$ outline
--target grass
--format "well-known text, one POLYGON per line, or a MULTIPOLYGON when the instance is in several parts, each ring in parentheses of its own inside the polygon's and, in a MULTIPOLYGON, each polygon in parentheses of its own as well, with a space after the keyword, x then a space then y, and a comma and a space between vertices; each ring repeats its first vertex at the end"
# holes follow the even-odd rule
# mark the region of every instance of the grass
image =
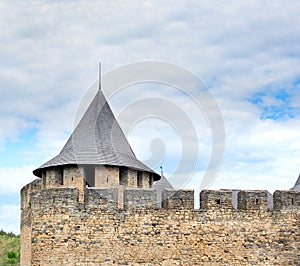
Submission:
POLYGON ((20 236, 16 236, 15 234, 11 233, 7 233, 2 230, 0 230, 0 266, 19 265, 20 265, 20 236))

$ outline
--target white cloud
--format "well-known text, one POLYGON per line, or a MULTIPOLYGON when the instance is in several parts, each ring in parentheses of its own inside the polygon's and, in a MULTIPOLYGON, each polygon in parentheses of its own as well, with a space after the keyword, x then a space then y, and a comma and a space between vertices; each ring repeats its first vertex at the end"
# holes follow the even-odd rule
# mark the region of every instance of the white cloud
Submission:
MULTIPOLYGON (((0 194, 14 193, 32 178, 33 165, 41 163, 57 154, 72 130, 77 105, 86 89, 92 84, 98 75, 97 65, 101 60, 104 73, 120 65, 142 60, 156 60, 169 61, 189 68, 207 82, 219 103, 225 119, 227 152, 221 172, 213 187, 261 188, 290 188, 299 172, 299 129, 300 107, 299 78, 300 30, 299 1, 253 1, 249 2, 223 1, 180 1, 175 4, 171 1, 135 1, 131 2, 115 1, 45 1, 15 5, 12 1, 2 1, 0 5, 0 26, 2 30, 0 45, 0 117, 1 121, 0 138, 0 147, 4 147, 10 141, 15 141, 24 130, 36 128, 37 138, 34 147, 26 153, 33 164, 29 166, 1 167, 0 172, 0 194), (287 117, 283 120, 261 120, 262 108, 269 105, 293 107, 294 119, 287 117), (266 88, 270 91, 263 99, 263 107, 250 103, 249 99, 266 88), (283 87, 290 95, 289 101, 282 101, 271 96, 283 87)), ((196 145, 194 139, 187 144, 201 147, 201 168, 206 165, 210 153, 211 137, 205 121, 193 106, 170 90, 160 90, 156 95, 176 104, 187 114, 192 113, 191 118, 200 136, 196 145)), ((127 100, 150 96, 148 92, 140 94, 132 92, 112 100, 115 110, 127 104, 127 100)), ((149 151, 142 146, 144 138, 135 138, 137 153, 149 151)), ((170 130, 166 130, 166 148, 172 141, 170 130)), ((174 154, 179 148, 171 145, 170 153, 174 154)), ((153 123, 153 128, 160 128, 161 124, 153 123)), ((145 137, 152 139, 149 131, 145 137)), ((128 121, 124 113, 124 124, 128 121)))
POLYGON ((15 167, 0 167, 0 195, 18 194, 23 186, 24 186, 28 183, 34 180, 36 177, 33 176, 32 171, 37 167, 33 165, 25 165, 27 166, 15 167))
POLYGON ((12 232, 16 234, 19 234, 20 232, 20 206, 18 205, 0 205, 0 229, 4 230, 6 232, 12 232))

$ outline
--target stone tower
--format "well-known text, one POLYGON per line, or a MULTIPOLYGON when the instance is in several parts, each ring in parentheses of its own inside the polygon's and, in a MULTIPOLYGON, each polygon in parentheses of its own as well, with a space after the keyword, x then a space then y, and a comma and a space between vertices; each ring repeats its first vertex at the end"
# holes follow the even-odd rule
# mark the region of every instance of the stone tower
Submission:
MULTIPOLYGON (((194 190, 174 190, 164 177, 152 189, 153 181, 161 179, 158 174, 137 160, 101 91, 99 90, 84 115, 60 153, 55 157, 34 171, 37 179, 23 187, 21 191, 21 237, 20 266, 85 265, 260 265, 299 265, 300 236, 299 232, 300 216, 300 190, 275 191, 272 198, 273 206, 272 211, 268 207, 268 192, 264 190, 242 190, 237 193, 233 190, 202 190, 199 196, 200 209, 194 209, 194 190), (158 207, 157 200, 160 196, 162 205, 158 207), (237 204, 232 204, 235 197, 237 204)), ((294 188, 299 184, 299 178, 294 188)))
POLYGON ((131 188, 151 188, 154 181, 160 180, 160 176, 137 159, 130 146, 101 90, 99 90, 72 134, 59 154, 55 157, 47 162, 37 169, 33 171, 34 175, 42 179, 42 189, 46 189, 60 187, 76 187, 80 190, 79 200, 83 201, 84 187, 109 188, 116 188, 120 186, 131 188))

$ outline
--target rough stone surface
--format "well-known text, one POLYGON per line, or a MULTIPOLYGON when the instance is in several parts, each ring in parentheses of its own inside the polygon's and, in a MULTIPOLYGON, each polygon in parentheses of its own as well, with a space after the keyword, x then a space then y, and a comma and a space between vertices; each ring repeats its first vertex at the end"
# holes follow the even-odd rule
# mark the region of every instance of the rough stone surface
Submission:
POLYGON ((114 188, 118 187, 119 183, 119 167, 115 166, 109 166, 97 165, 95 168, 95 187, 108 188, 114 188))
MULTIPOLYGON (((259 194, 264 199, 265 191, 245 192, 241 191, 237 198, 246 202, 237 204, 237 209, 232 208, 230 201, 230 191, 202 191, 201 196, 201 208, 196 211, 191 203, 194 199, 192 191, 168 191, 164 193, 167 204, 163 204, 163 209, 157 209, 147 205, 149 200, 156 199, 155 191, 150 190, 126 189, 85 189, 84 203, 79 202, 79 190, 75 188, 50 188, 52 189, 30 191, 29 202, 22 211, 21 224, 21 265, 158 265, 299 265, 300 257, 300 236, 299 232, 300 220, 300 208, 299 199, 300 191, 275 191, 274 196, 274 210, 268 210, 264 201, 259 201, 263 206, 258 209, 255 198, 259 194), (141 208, 119 208, 115 201, 120 199, 120 194, 124 195, 123 201, 125 206, 132 206, 141 204, 146 201, 145 205, 141 208), (188 204, 179 205, 182 201, 188 204), (216 203, 219 198, 221 204, 216 203)), ((26 186, 22 191, 22 201, 24 195, 30 186, 26 186)))
POLYGON ((268 191, 259 191, 251 190, 248 190, 244 191, 240 191, 238 194, 238 207, 239 209, 248 210, 254 210, 252 209, 259 210, 266 210, 268 207, 268 191))
POLYGON ((141 171, 142 179, 142 187, 145 188, 150 188, 149 173, 144 171, 142 173, 141 171))
POLYGON ((45 189, 50 188, 57 187, 58 184, 61 185, 63 184, 63 172, 61 168, 57 167, 52 167, 54 168, 49 169, 46 171, 44 171, 42 181, 43 179, 42 188, 45 189))
POLYGON ((218 211, 219 209, 224 210, 229 209, 230 211, 233 207, 232 199, 233 197, 233 192, 230 190, 203 190, 201 194, 200 195, 200 205, 202 209, 211 209, 218 211))
POLYGON ((193 209, 194 207, 194 191, 192 190, 181 190, 167 189, 163 191, 162 192, 162 207, 166 209, 175 209, 188 208, 193 209))
POLYGON ((79 201, 82 202, 83 202, 84 198, 84 190, 85 184, 83 174, 83 169, 80 167, 69 165, 71 166, 65 166, 63 170, 63 186, 66 187, 75 187, 79 189, 79 201))
POLYGON ((133 189, 125 189, 124 192, 124 202, 125 208, 129 209, 144 208, 155 208, 156 206, 156 198, 157 198, 155 189, 137 189, 131 188, 133 189))
POLYGON ((290 209, 299 208, 300 204, 300 191, 290 190, 286 190, 288 191, 275 191, 274 194, 274 209, 290 209))
POLYGON ((137 171, 132 169, 129 169, 128 167, 128 173, 127 171, 128 177, 127 176, 128 180, 128 187, 131 188, 137 188, 137 171))

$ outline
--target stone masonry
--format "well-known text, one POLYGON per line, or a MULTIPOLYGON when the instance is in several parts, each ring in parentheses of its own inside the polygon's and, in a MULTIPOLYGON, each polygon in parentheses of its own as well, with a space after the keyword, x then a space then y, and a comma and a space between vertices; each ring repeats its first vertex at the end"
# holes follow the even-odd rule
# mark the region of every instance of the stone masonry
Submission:
POLYGON ((200 193, 200 209, 193 209, 194 196, 191 190, 167 190, 163 192, 162 208, 158 209, 156 203, 156 191, 152 189, 123 188, 123 187, 105 189, 85 188, 83 200, 80 200, 80 189, 76 187, 60 187, 41 190, 41 180, 36 180, 23 188, 21 192, 21 266, 52 265, 300 265, 300 191, 276 191, 273 196, 274 209, 267 209, 268 196, 266 191, 239 191, 237 208, 233 208, 232 203, 233 192, 226 190, 213 191, 205 190, 200 193))

